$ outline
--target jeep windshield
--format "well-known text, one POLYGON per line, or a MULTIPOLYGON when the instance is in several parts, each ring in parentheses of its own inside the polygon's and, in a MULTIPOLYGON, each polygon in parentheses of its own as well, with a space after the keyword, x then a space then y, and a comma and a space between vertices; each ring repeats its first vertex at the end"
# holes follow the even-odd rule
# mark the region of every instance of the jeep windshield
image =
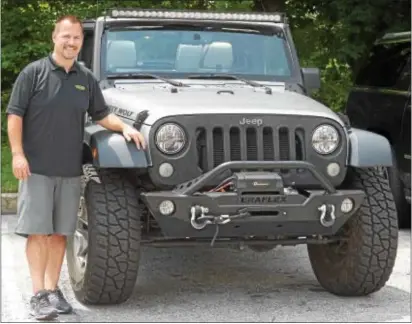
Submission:
POLYGON ((280 29, 247 26, 242 29, 231 27, 182 26, 128 27, 110 27, 103 36, 102 71, 105 76, 125 74, 133 78, 133 73, 148 73, 165 76, 169 78, 187 78, 194 75, 200 76, 202 75, 209 76, 220 74, 238 76, 238 78, 248 79, 278 81, 288 81, 292 76, 292 62, 289 47, 280 29))

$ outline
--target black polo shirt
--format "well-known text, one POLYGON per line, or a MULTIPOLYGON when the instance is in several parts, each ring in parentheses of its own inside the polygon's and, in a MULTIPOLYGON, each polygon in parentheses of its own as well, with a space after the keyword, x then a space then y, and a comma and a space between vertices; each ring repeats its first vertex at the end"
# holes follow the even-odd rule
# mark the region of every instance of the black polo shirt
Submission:
POLYGON ((82 151, 85 116, 86 111, 95 121, 102 119, 108 115, 109 111, 98 83, 90 71, 76 62, 68 73, 54 61, 51 54, 26 66, 18 76, 13 88, 7 110, 7 114, 15 114, 23 117, 23 149, 29 164, 30 172, 50 176, 72 177, 82 175, 82 151))

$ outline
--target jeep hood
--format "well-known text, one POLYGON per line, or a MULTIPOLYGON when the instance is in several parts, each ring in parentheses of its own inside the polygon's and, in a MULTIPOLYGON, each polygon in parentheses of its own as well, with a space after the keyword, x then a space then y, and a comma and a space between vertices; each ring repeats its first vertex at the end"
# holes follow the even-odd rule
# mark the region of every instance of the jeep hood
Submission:
POLYGON ((224 114, 251 115, 258 117, 264 115, 291 115, 321 117, 332 119, 343 126, 342 122, 338 115, 322 104, 304 95, 294 92, 274 89, 272 94, 266 94, 263 88, 225 88, 221 89, 211 88, 178 88, 174 94, 168 87, 152 88, 136 86, 132 88, 108 88, 103 90, 104 96, 108 105, 120 116, 134 121, 140 111, 148 110, 148 116, 144 124, 151 125, 161 118, 169 116, 205 114, 214 115, 224 114))

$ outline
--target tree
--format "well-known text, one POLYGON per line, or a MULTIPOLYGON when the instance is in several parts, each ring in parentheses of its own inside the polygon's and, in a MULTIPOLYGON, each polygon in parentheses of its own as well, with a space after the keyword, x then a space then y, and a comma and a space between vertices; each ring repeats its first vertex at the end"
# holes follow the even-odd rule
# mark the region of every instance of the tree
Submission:
POLYGON ((256 11, 269 12, 285 12, 286 6, 285 0, 254 0, 253 7, 252 5, 252 10, 256 11))

